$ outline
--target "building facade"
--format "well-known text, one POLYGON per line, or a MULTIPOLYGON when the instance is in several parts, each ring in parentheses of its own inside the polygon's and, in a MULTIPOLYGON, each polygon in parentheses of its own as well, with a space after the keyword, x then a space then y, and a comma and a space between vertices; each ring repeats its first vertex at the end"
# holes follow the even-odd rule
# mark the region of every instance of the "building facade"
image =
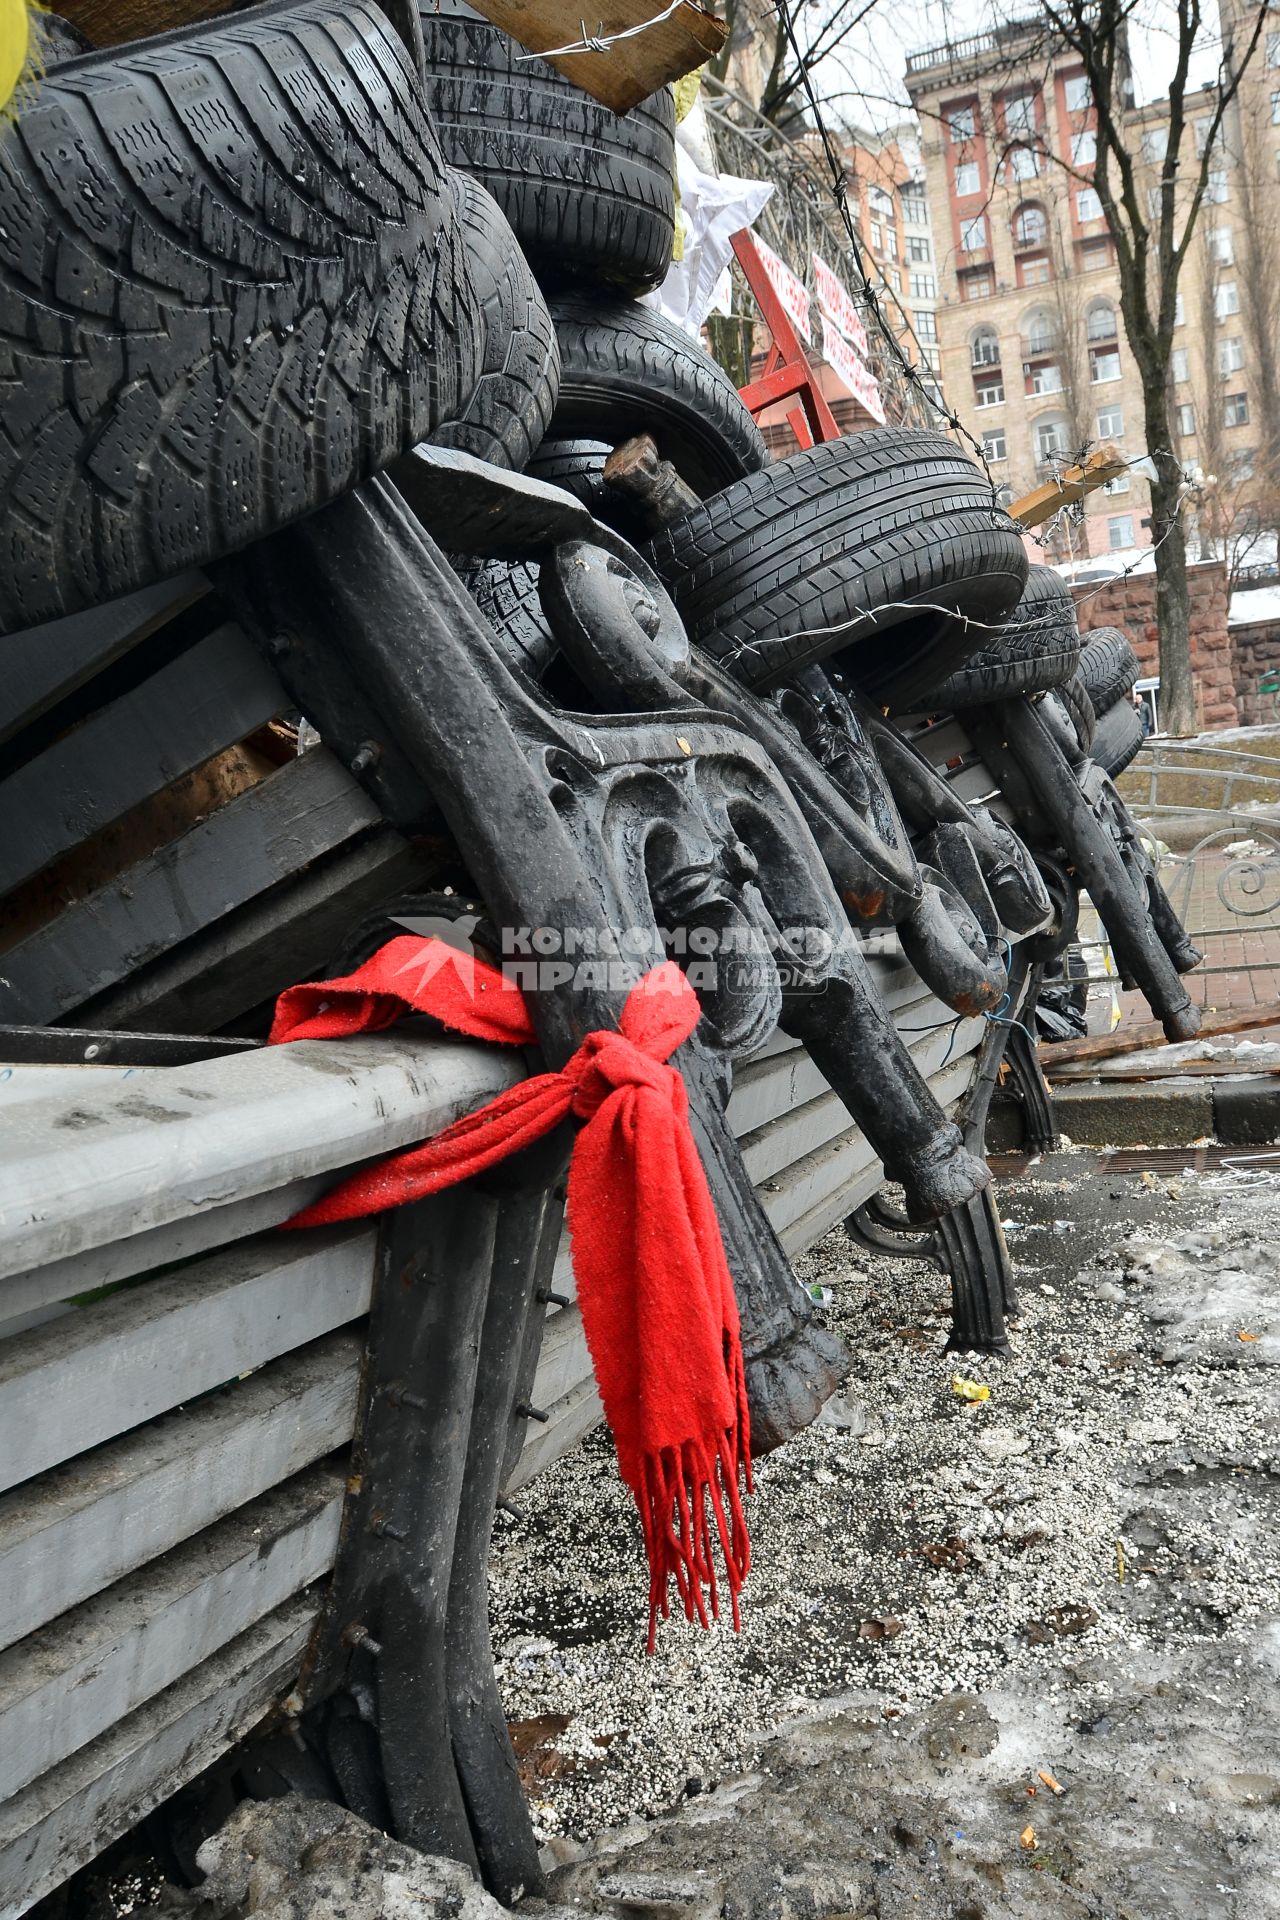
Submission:
MULTIPOLYGON (((936 250, 942 375, 946 392, 981 441, 994 480, 1010 499, 1029 491, 1086 447, 1112 441, 1134 459, 1147 452, 1141 386, 1124 334, 1115 252, 1091 178, 1096 149, 1096 119, 1079 58, 1046 42, 1043 20, 1028 20, 910 56, 906 83, 918 115, 936 250)), ((1266 34, 1217 140, 1204 203, 1180 278, 1171 394, 1174 447, 1187 470, 1193 551, 1238 553, 1274 523, 1280 423, 1276 397, 1280 326, 1280 13, 1273 33, 1266 34)), ((1140 474, 1126 474, 1086 500, 1081 516, 1062 516, 1050 558, 1096 557, 1149 544, 1148 489, 1140 474)), ((1169 123, 1167 100, 1127 111, 1141 187, 1155 216, 1169 123)), ((1186 102, 1196 153, 1203 156, 1212 130, 1214 88, 1186 102)), ((1249 0, 1222 0, 1223 39, 1239 41, 1255 11, 1249 0)), ((1133 97, 1122 50, 1117 93, 1133 97)), ((1193 170, 1184 163, 1185 195, 1194 186, 1193 170)))

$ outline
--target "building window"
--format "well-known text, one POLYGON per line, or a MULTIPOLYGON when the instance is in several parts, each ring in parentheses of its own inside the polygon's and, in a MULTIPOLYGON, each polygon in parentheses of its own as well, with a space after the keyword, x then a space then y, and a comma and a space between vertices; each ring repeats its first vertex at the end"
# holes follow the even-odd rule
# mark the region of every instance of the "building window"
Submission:
POLYGON ((891 266, 884 270, 884 278, 895 293, 901 293, 901 273, 896 267, 891 266))
POLYGON ((964 162, 956 166, 954 179, 955 183, 955 192, 958 197, 970 196, 981 191, 981 179, 979 165, 975 162, 964 162))
POLYGON ((1163 162, 1167 153, 1168 141, 1168 131, 1166 127, 1157 126, 1145 129, 1142 135, 1141 150, 1143 160, 1150 164, 1163 162))
POLYGON ((937 295, 936 278, 931 274, 911 274, 910 279, 910 291, 912 299, 927 300, 935 299, 937 295))
POLYGON ((1092 166, 1096 160, 1096 132, 1092 130, 1084 130, 1073 134, 1071 141, 1071 154, 1072 164, 1077 167, 1092 166))
POLYGON ((883 252, 883 237, 881 224, 873 219, 869 224, 872 248, 877 253, 883 252))
POLYGON ((1205 200, 1211 204, 1225 204, 1228 198, 1228 178, 1225 170, 1218 169, 1209 171, 1206 182, 1205 200))
POLYGON ((1056 362, 1045 362, 1034 367, 1027 377, 1026 392, 1030 395, 1042 395, 1058 393, 1063 390, 1063 379, 1061 367, 1056 362))
POLYGON ((985 214, 961 221, 961 250, 965 252, 985 251, 987 247, 987 224, 985 214))
POLYGON ((1131 490, 1131 477, 1127 471, 1112 478, 1104 483, 1103 494, 1110 496, 1125 494, 1131 490))
POLYGON ((1269 33, 1266 37, 1266 64, 1268 68, 1280 68, 1280 33, 1269 33))
POLYGON ((1008 134, 1034 134, 1036 127, 1036 96, 1031 90, 1006 97, 1003 106, 1005 127, 1008 134))
POLYGON ((1185 384, 1189 378, 1187 350, 1183 348, 1173 349, 1171 360, 1171 374, 1175 384, 1185 384))
POLYGON ((949 109, 945 115, 951 138, 955 143, 974 139, 976 128, 976 107, 973 103, 949 109))
POLYGON ((1108 239, 1091 239, 1081 245, 1079 252, 1081 271, 1088 272, 1107 269, 1111 263, 1111 247, 1108 239))
POLYGON ((917 338, 922 341, 936 341, 938 337, 936 317, 932 311, 924 310, 913 310, 913 326, 917 338))
POLYGON ((1037 307, 1024 316, 1022 324, 1025 357, 1032 358, 1052 353, 1058 344, 1058 324, 1055 316, 1049 308, 1037 307))
POLYGON ((1249 414, 1247 395, 1242 392, 1224 396, 1224 408, 1223 419, 1225 427, 1235 427, 1248 424, 1249 414))
POLYGON ((1240 482, 1251 480, 1254 476, 1255 449, 1242 449, 1237 453, 1233 453, 1229 458, 1228 464, 1230 476, 1233 481, 1240 482))
POLYGON ((982 436, 982 445, 985 458, 989 461, 1003 462, 1007 457, 1006 435, 1003 428, 984 432, 982 436))
POLYGON ((1009 157, 1009 169, 1011 177, 1016 181, 1021 182, 1036 178, 1040 172, 1040 158, 1038 153, 1030 147, 1020 146, 1011 150, 1009 157))
POLYGON ((896 206, 892 197, 884 188, 873 185, 869 190, 869 200, 871 207, 877 216, 890 223, 896 221, 896 206))
POLYGON ((1011 486, 1005 485, 996 490, 995 501, 996 506, 1006 510, 1013 505, 1013 492, 1011 486))
POLYGON ((1082 112, 1088 110, 1092 103, 1087 77, 1083 73, 1067 77, 1064 86, 1065 105, 1068 112, 1082 112))
POLYGON ((907 240, 907 256, 909 261, 917 263, 929 263, 931 259, 931 247, 928 239, 921 236, 910 236, 907 240))
POLYGON ((1233 281, 1222 281, 1216 288, 1214 305, 1216 317, 1220 320, 1239 312, 1239 295, 1237 283, 1233 281))
POLYGON ((970 344, 971 364, 975 368, 1000 365, 1001 356, 998 336, 994 328, 984 327, 979 329, 972 335, 970 344))
POLYGON ((1219 375, 1224 378, 1244 367, 1244 343, 1242 338, 1238 336, 1219 341, 1217 352, 1217 362, 1219 375))
POLYGON ((1275 91, 1270 95, 1271 115, 1271 124, 1280 126, 1280 91, 1275 91))
POLYGON ((1124 430, 1122 408, 1118 405, 1112 405, 1098 409, 1097 418, 1097 430, 1099 438, 1103 440, 1113 440, 1123 437, 1124 430))
POLYGON ((925 364, 935 373, 941 371, 941 358, 939 349, 935 347, 924 347, 922 351, 922 358, 925 364))
POLYGON ((1092 303, 1088 311, 1086 327, 1087 337, 1091 343, 1095 343, 1114 340, 1117 336, 1117 329, 1114 307, 1107 300, 1100 300, 1092 303))
MULTIPOLYGON (((923 189, 913 186, 900 188, 900 202, 903 221, 913 225, 928 225, 927 201, 923 189)), ((929 258, 926 251, 924 258, 929 258)))
POLYGON ((1051 279, 1050 265, 1047 255, 1021 255, 1017 261, 1018 285, 1026 287, 1047 283, 1051 279))
POLYGON ((1040 247, 1046 243, 1048 232, 1047 216, 1043 208, 1036 204, 1027 204, 1017 209, 1013 217, 1012 230, 1015 245, 1019 247, 1040 247))
MULTIPOLYGON (((1197 156, 1203 157, 1210 144, 1210 136, 1213 125, 1213 116, 1205 116, 1195 120, 1193 126, 1195 149, 1197 156)), ((1221 144, 1221 127, 1220 125, 1214 139, 1214 145, 1221 144)))
POLYGON ((1189 403, 1183 403, 1178 406, 1177 413, 1179 434, 1184 437, 1194 436, 1196 431, 1195 414, 1194 406, 1189 403))
POLYGON ((1035 428, 1035 445, 1037 462, 1042 465, 1049 464, 1069 451, 1069 427, 1065 420, 1049 419, 1038 422, 1035 428))
POLYGON ((1233 264, 1233 240, 1231 230, 1226 228, 1208 228, 1206 232, 1206 243, 1213 259, 1220 264, 1227 265, 1233 264))
POLYGON ((1114 349, 1102 349, 1094 348, 1089 351, 1090 379, 1092 384, 1101 384, 1121 378, 1121 366, 1119 353, 1114 349))
POLYGON ((985 267, 976 271, 962 272, 959 276, 959 283, 962 300, 975 301, 990 297, 994 290, 994 279, 991 269, 985 267))
POLYGON ((1108 517, 1108 533, 1109 547, 1113 552, 1134 547, 1134 524, 1132 514, 1108 517))
POLYGON ((979 409, 1004 404, 1005 394, 1002 380, 988 378, 980 382, 975 382, 975 404, 979 409))
POLYGON ((1097 192, 1091 188, 1082 188, 1076 192, 1076 209, 1078 221, 1085 223, 1102 218, 1102 206, 1097 192))
POLYGON ((1178 292, 1175 297, 1174 323, 1175 327, 1184 325, 1184 296, 1182 292, 1178 292))

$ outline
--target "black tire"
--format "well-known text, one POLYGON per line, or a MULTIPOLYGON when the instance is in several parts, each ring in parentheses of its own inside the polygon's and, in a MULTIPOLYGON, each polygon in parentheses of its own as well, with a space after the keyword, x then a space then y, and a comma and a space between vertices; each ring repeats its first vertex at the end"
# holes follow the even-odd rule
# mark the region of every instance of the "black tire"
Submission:
POLYGON ((663 88, 625 116, 614 115, 541 59, 530 58, 508 36, 458 0, 422 6, 427 95, 447 160, 482 182, 498 202, 543 285, 587 284, 641 294, 660 284, 671 261, 674 236, 674 108, 670 89, 663 88))
MULTIPOLYGON (((929 691, 925 705, 950 710, 983 705, 997 700, 1057 689, 1075 672, 1081 649, 1072 594, 1063 579, 1050 566, 1032 565, 1019 603, 1004 625, 959 668, 929 691)), ((894 705, 892 683, 884 697, 894 705)))
POLYGON ((22 630, 232 551, 338 496, 465 409, 476 382, 482 332, 443 162, 402 44, 373 0, 303 0, 68 61, 55 69, 0 132, 0 300, 3 304, 4 435, 0 437, 0 631, 22 630))
POLYGON ((548 428, 559 391, 560 361, 554 326, 544 298, 502 212, 480 183, 453 171, 451 185, 467 246, 467 263, 484 322, 484 344, 481 373, 472 398, 457 419, 436 430, 431 437, 434 444, 459 450, 503 468, 523 470, 536 452, 548 428))
POLYGON ((973 642, 953 614, 985 622, 1002 621, 1014 608, 1026 582, 1027 562, 1019 528, 994 504, 990 484, 951 440, 930 430, 885 428, 814 446, 724 490, 653 541, 650 557, 681 612, 692 640, 706 647, 748 684, 766 690, 808 663, 841 652, 840 665, 876 698, 886 680, 910 693, 913 676, 927 687, 964 659, 973 642))
POLYGON ((1084 635, 1079 671, 1096 716, 1100 716, 1131 691, 1141 671, 1140 664, 1128 638, 1119 629, 1103 628, 1084 635))
POLYGON ((1099 766, 1114 779, 1127 768, 1142 746, 1145 737, 1140 717, 1130 699, 1122 697, 1098 718, 1090 753, 1099 766))
POLYGON ((1096 728, 1096 716, 1082 677, 1078 669, 1055 690, 1055 696, 1061 703, 1074 729, 1077 742, 1083 751, 1089 752, 1096 728))
POLYGON ((578 295, 555 298, 551 303, 561 352, 560 396, 551 431, 556 439, 590 439, 613 446, 637 433, 651 433, 663 458, 670 460, 687 484, 703 498, 771 464, 765 441, 727 372, 679 327, 660 314, 631 300, 602 301, 578 295))

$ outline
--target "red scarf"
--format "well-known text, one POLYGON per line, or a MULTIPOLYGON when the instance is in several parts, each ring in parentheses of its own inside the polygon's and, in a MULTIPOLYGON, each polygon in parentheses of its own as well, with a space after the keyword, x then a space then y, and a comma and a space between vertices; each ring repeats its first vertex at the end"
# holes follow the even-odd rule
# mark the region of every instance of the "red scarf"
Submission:
MULTIPOLYGON (((748 1415, 737 1306, 711 1195, 689 1123, 687 1094, 680 1072, 664 1063, 698 1024, 699 1001, 678 967, 663 962, 631 989, 618 1029, 591 1032, 561 1071, 527 1079, 427 1142, 355 1174, 285 1224, 296 1227, 350 1219, 414 1201, 474 1175, 547 1134, 571 1113, 581 1122, 569 1166, 567 1212, 580 1311, 607 1422, 613 1433, 622 1475, 638 1503, 650 1569, 649 1651, 654 1649, 658 1616, 669 1614, 668 1581, 673 1576, 688 1619, 719 1615, 713 1545, 718 1535, 737 1629, 739 1591, 749 1569, 750 1545, 739 1494, 739 1474, 751 1489, 748 1415)), ((432 938, 397 936, 346 979, 295 986, 279 996, 270 1043, 383 1031, 409 1011, 429 1014, 454 1031, 503 1044, 527 1046, 536 1038, 520 989, 500 973, 432 938)))

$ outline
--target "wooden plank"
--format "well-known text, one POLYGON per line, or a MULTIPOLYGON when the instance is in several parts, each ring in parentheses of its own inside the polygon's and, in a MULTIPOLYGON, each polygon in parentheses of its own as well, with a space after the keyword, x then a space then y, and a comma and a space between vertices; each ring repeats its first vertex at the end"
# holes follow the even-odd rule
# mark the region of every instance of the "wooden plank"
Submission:
POLYGON ((0 1803, 89 1743, 329 1570, 335 1553, 344 1488, 344 1473, 334 1465, 310 1469, 0 1655, 0 1803))
POLYGON ((369 1225, 353 1225, 264 1238, 211 1256, 178 1274, 114 1294, 78 1313, 0 1343, 0 1490, 8 1489, 227 1382, 368 1312, 376 1234, 369 1225))
POLYGON ((1009 515, 1028 531, 1042 524, 1062 508, 1080 501, 1090 493, 1128 470, 1129 463, 1122 451, 1111 442, 1095 449, 1083 463, 1074 463, 1053 479, 1022 496, 1008 508, 1009 515))
MULTIPOLYGON (((1054 1043, 1040 1043, 1039 1056, 1046 1074, 1067 1063, 1106 1060, 1128 1053, 1164 1046, 1166 1042, 1162 1027, 1157 1022, 1127 1024, 1117 1032, 1054 1043)), ((1280 1002, 1248 1008, 1202 1013, 1199 1038, 1204 1039, 1270 1027, 1280 1023, 1280 1002)))
POLYGON ((320 1605, 321 1589, 313 1586, 263 1618, 218 1653, 0 1807, 0 1920, 14 1920, 132 1827, 246 1734, 290 1685, 297 1672, 320 1605))
MULTIPOLYGON (((124 1089, 111 1084, 98 1093, 82 1078, 81 1091, 0 1112, 0 1277, 61 1263, 57 1281, 62 1295, 96 1283, 85 1269, 79 1285, 66 1286, 71 1257, 261 1195, 427 1138, 523 1078, 524 1064, 514 1050, 405 1035, 404 1031, 333 1042, 315 1041, 213 1059, 177 1068, 139 1069, 124 1089)), ((39 1288, 27 1285, 23 1305, 39 1304, 39 1288)))
POLYGON ((157 670, 140 685, 91 714, 0 785, 0 893, 12 889, 58 857, 230 745, 241 740, 291 704, 280 681, 236 626, 223 625, 157 670))
POLYGON ((846 1131, 854 1122, 835 1092, 828 1091, 800 1105, 757 1128, 741 1142, 743 1162, 753 1183, 758 1184, 769 1179, 805 1155, 846 1131))
POLYGON ((807 1053, 798 1046, 786 1053, 753 1059, 736 1070, 727 1113, 729 1124, 739 1138, 754 1129, 828 1090, 826 1081, 807 1053))
POLYGON ((210 590, 202 576, 188 572, 110 603, 8 637, 5 641, 5 671, 0 690, 0 745, 13 737, 210 590))
POLYGON ((322 747, 286 765, 84 900, 73 905, 4 955, 0 1010, 4 1020, 40 1024, 52 1022, 330 850, 381 821, 377 809, 346 770, 322 747))
POLYGON ((514 1492, 567 1453, 600 1424, 603 1414, 595 1383, 588 1370, 577 1386, 549 1409, 551 1417, 545 1425, 531 1425, 525 1445, 507 1482, 506 1491, 514 1492))
POLYGON ((659 89, 704 64, 723 48, 729 27, 699 6, 685 0, 667 18, 655 0, 599 0, 585 29, 579 0, 477 0, 478 11, 534 53, 541 53, 572 82, 617 113, 625 113, 659 89), (554 49, 583 46, 585 30, 598 40, 638 27, 644 30, 599 52, 553 53, 554 49))
POLYGON ((30 1482, 0 1500, 0 1651, 350 1441, 353 1428, 364 1328, 333 1333, 265 1367, 260 1371, 30 1482))
POLYGON ((282 888, 224 917, 144 969, 91 1001, 82 1010, 94 1023, 114 1028, 136 1024, 152 1031, 216 1031, 293 983, 325 969, 363 917, 387 899, 421 884, 429 870, 423 855, 386 826, 312 863, 282 888))

